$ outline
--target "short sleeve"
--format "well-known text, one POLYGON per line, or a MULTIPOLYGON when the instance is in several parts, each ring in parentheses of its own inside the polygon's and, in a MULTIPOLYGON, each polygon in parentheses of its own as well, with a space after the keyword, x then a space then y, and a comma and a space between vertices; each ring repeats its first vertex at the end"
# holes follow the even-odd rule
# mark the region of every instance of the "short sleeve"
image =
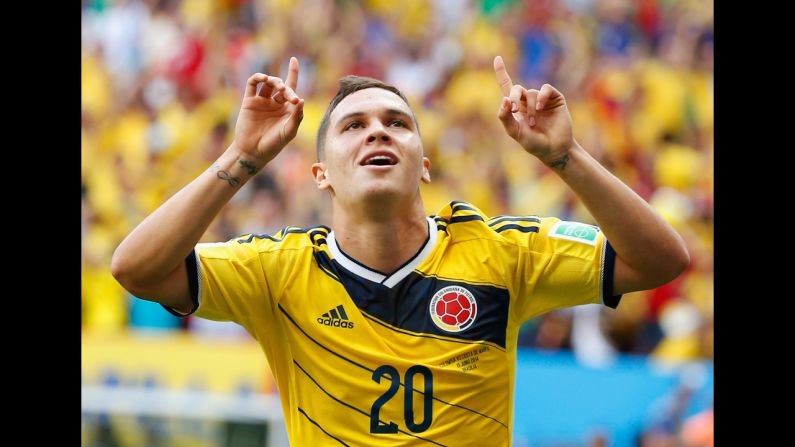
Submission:
POLYGON ((615 259, 615 251, 598 227, 578 222, 565 221, 555 218, 536 218, 534 231, 521 232, 513 239, 519 243, 518 263, 514 285, 517 294, 514 306, 515 315, 521 322, 552 310, 584 304, 600 303, 611 308, 616 308, 622 296, 613 294, 613 283, 615 259))
POLYGON ((219 321, 233 321, 247 327, 250 320, 256 317, 258 311, 262 309, 264 300, 269 300, 269 296, 265 273, 262 267, 260 256, 255 244, 245 243, 241 238, 222 243, 198 243, 185 260, 193 308, 189 314, 181 314, 167 307, 168 311, 179 316, 194 315, 202 318, 219 321))

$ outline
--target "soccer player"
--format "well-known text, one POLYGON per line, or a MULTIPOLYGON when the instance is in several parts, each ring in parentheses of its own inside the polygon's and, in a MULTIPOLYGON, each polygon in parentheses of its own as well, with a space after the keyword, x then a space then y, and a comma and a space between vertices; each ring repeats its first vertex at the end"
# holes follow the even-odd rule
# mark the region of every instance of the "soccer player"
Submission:
POLYGON ((564 96, 548 83, 534 90, 513 84, 500 57, 494 60, 495 74, 504 94, 497 111, 506 132, 526 150, 557 173, 587 206, 600 227, 540 216, 486 216, 474 205, 453 200, 435 215, 426 217, 418 183, 431 181, 416 118, 400 90, 372 78, 345 77, 324 116, 317 136, 318 161, 311 168, 318 188, 332 196, 332 227, 287 227, 272 235, 246 235, 221 243, 196 243, 225 203, 294 138, 301 122, 304 102, 295 92, 299 73, 298 60, 291 57, 287 80, 258 73, 248 79, 232 144, 209 169, 147 217, 116 249, 111 272, 125 288, 138 297, 159 302, 175 314, 238 322, 260 342, 278 386, 290 440, 295 446, 372 445, 508 446, 511 442, 516 344, 519 326, 528 319, 554 309, 594 302, 615 308, 623 293, 659 286, 679 276, 690 260, 682 239, 648 204, 599 164, 573 138, 571 120, 564 96))

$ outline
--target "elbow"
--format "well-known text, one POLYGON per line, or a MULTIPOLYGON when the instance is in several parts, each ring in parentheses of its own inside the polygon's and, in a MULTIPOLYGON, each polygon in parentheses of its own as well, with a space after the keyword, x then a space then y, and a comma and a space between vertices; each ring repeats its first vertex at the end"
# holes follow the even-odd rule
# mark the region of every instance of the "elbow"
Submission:
POLYGON ((168 294, 170 289, 168 276, 174 275, 174 271, 166 275, 156 275, 150 272, 145 260, 140 259, 127 253, 125 254, 124 250, 117 248, 113 255, 111 260, 110 271, 115 280, 129 293, 136 298, 163 303, 162 299, 164 294, 168 294))
POLYGON ((657 287, 664 285, 676 279, 686 271, 690 264, 690 255, 683 243, 677 249, 666 258, 665 268, 660 269, 661 274, 659 275, 657 287))
POLYGON ((127 269, 124 263, 123 259, 121 255, 120 256, 118 248, 112 255, 111 264, 110 268, 112 276, 123 286, 127 275, 127 269))
POLYGON ((674 280, 687 270, 691 263, 690 255, 685 242, 680 237, 678 242, 675 246, 675 251, 670 255, 672 276, 669 280, 670 281, 674 280))
POLYGON ((687 248, 683 245, 676 259, 676 269, 677 267, 675 278, 677 277, 686 271, 690 265, 691 260, 687 248))
POLYGON ((690 256, 683 244, 678 246, 676 250, 655 253, 653 257, 647 257, 642 264, 630 264, 617 257, 614 285, 614 293, 627 293, 642 290, 651 290, 668 284, 684 273, 690 265, 690 256))
POLYGON ((112 257, 110 269, 112 275, 119 284, 130 293, 135 294, 136 289, 135 284, 135 272, 134 268, 130 263, 128 258, 117 248, 112 257))

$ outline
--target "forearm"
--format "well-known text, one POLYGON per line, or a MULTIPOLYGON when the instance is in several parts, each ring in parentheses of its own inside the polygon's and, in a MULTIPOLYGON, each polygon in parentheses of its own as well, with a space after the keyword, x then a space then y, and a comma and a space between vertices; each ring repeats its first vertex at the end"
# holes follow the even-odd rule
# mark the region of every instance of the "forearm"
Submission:
POLYGON ((617 257, 630 268, 644 277, 648 287, 669 281, 679 275, 690 260, 683 240, 671 226, 638 195, 594 159, 576 141, 566 157, 546 163, 564 180, 582 202, 594 218, 616 252, 617 257))
POLYGON ((617 255, 614 273, 614 293, 653 288, 673 279, 685 269, 690 260, 683 239, 647 203, 597 162, 573 139, 571 119, 563 94, 549 84, 544 84, 539 91, 512 84, 501 56, 494 58, 495 75, 504 95, 497 114, 507 134, 521 145, 524 150, 540 159, 563 179, 585 205, 609 240, 617 255))
POLYGON ((140 223, 122 242, 113 255, 112 270, 115 277, 127 288, 142 288, 162 280, 183 262, 185 257, 199 240, 215 217, 229 200, 262 166, 249 156, 239 153, 233 143, 216 162, 198 177, 179 191, 140 223))

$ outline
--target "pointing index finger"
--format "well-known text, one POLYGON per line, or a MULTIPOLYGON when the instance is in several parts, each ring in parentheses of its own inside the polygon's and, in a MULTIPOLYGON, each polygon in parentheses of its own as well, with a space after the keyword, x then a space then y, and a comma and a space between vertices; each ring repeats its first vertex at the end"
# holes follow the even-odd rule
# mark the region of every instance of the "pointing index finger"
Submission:
POLYGON ((493 63, 493 66, 497 80, 503 92, 504 96, 509 96, 513 85, 512 81, 510 77, 507 72, 505 65, 501 56, 496 56, 493 63))
POLYGON ((286 80, 287 86, 296 91, 299 72, 299 63, 296 57, 291 57, 289 64, 288 74, 286 80))

